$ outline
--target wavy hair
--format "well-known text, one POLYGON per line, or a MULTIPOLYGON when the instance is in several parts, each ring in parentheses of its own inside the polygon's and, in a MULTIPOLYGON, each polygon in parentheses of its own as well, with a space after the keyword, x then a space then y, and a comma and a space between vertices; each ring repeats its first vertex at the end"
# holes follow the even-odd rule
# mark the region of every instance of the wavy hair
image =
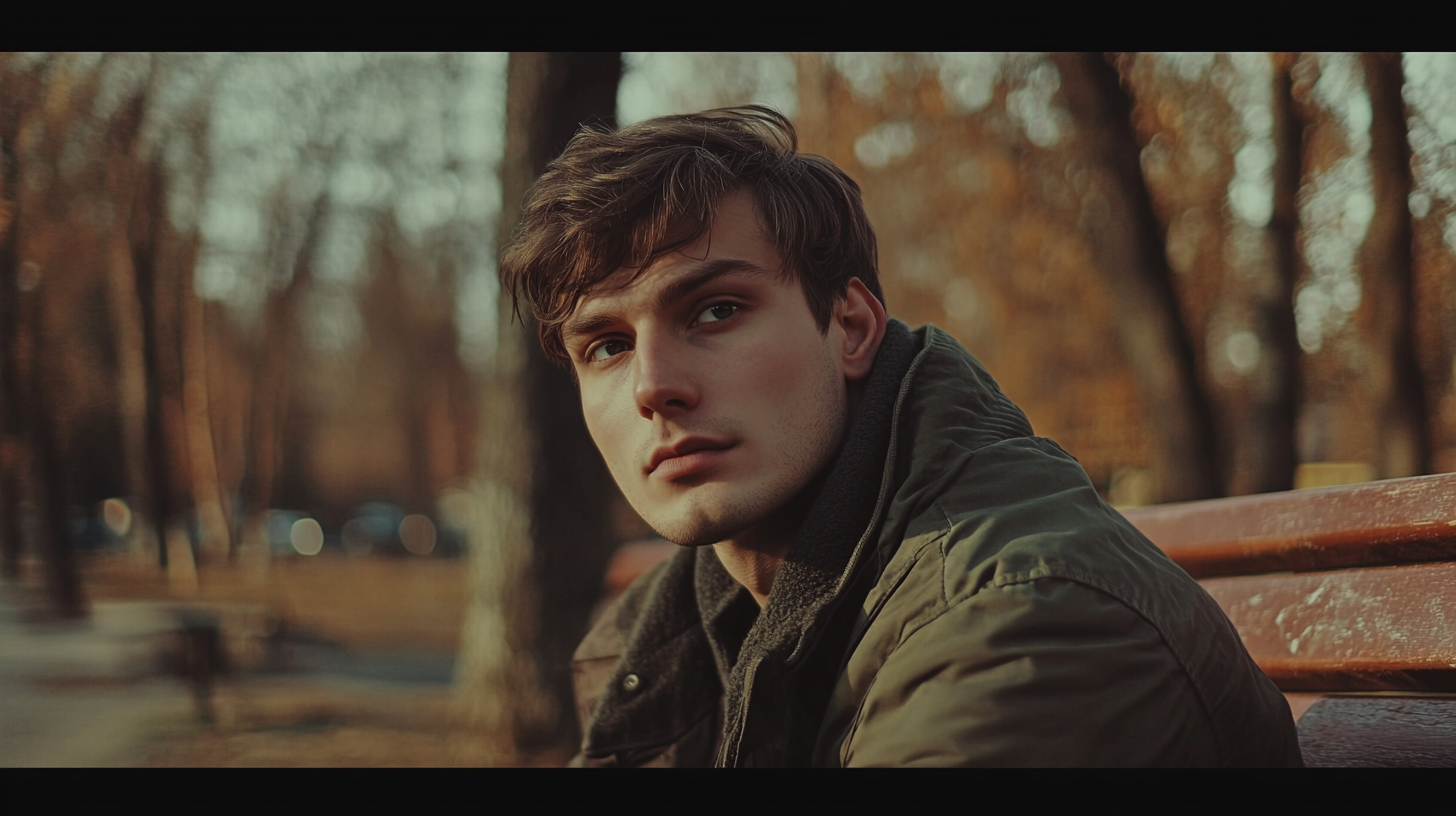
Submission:
POLYGON ((827 330, 835 300, 844 297, 849 280, 857 277, 884 303, 878 276, 876 238, 865 213, 858 184, 824 157, 798 153, 795 128, 784 115, 764 106, 751 105, 650 119, 614 132, 583 127, 526 194, 522 219, 501 259, 502 284, 511 294, 518 317, 523 299, 536 318, 543 350, 555 363, 570 364, 560 331, 583 297, 598 283, 622 268, 644 271, 658 257, 688 245, 708 231, 723 198, 738 188, 750 189, 786 272, 799 282, 821 331, 827 330))

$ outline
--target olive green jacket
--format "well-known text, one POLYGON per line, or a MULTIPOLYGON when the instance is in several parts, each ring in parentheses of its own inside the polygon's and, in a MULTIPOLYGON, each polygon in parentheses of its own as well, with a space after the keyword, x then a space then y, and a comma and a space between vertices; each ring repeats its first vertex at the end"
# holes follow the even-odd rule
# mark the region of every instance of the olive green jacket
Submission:
POLYGON ((602 615, 575 655, 575 681, 584 737, 580 762, 592 765, 848 766, 963 765, 1003 766, 1300 765, 1294 725, 1285 699, 1251 660, 1232 625, 1200 586, 1102 500, 1076 461, 1052 441, 1034 436, 1029 424, 981 366, 949 336, 930 326, 913 333, 892 321, 843 448, 788 555, 763 612, 723 569, 712 548, 685 549, 638 581, 602 615))

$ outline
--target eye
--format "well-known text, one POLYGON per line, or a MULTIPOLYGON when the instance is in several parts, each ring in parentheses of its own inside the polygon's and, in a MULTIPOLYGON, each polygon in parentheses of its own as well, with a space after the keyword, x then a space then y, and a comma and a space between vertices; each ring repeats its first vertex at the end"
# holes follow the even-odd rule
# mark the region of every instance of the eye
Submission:
POLYGON ((626 341, 618 340, 607 340, 597 345, 588 352, 587 357, 590 362, 603 362, 630 349, 630 345, 626 341))
POLYGON ((740 307, 734 304, 728 303, 719 303, 708 307, 699 314, 696 321, 697 324, 710 323, 726 320, 738 311, 740 307))

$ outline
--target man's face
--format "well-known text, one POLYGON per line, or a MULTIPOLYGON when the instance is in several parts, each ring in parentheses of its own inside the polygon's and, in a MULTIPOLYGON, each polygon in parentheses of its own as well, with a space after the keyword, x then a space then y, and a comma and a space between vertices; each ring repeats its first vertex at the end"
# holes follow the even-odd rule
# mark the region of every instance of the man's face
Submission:
POLYGON ((781 258, 762 228, 751 194, 742 191, 726 197, 709 232, 680 252, 661 257, 631 283, 632 270, 620 270, 588 293, 564 327, 564 340, 578 376, 586 424, 631 506, 663 536, 682 545, 706 545, 752 534, 807 486, 837 451, 847 422, 846 378, 833 349, 843 332, 821 333, 798 282, 783 274, 781 258))

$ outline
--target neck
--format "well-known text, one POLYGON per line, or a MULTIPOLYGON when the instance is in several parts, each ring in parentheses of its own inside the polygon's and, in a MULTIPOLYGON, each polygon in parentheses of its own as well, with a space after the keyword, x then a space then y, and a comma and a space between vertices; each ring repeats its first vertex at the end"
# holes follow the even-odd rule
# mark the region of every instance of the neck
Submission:
POLYGON ((832 462, 795 497, 759 524, 733 537, 713 545, 720 560, 726 570, 737 582, 745 587, 761 608, 766 606, 777 574, 785 559, 794 540, 810 509, 818 498, 832 464, 832 462))
POLYGON ((775 578, 787 552, 788 542, 783 542, 782 546, 767 550, 758 548, 752 549, 741 546, 732 540, 714 544, 714 549, 727 572, 740 584, 747 589, 760 608, 765 607, 775 578))

